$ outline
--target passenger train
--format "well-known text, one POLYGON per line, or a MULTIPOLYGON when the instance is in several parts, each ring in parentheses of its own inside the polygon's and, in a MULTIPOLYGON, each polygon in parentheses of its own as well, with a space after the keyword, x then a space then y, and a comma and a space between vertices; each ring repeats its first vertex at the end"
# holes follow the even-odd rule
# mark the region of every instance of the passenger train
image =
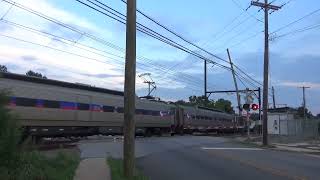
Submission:
MULTIPOLYGON (((123 101, 124 93, 120 91, 111 90, 78 83, 72 83, 48 79, 45 79, 10 73, 0 73, 0 90, 10 91, 10 102, 8 106, 17 116, 20 123, 30 135, 43 137, 56 136, 81 136, 97 134, 113 135, 114 134, 122 134, 123 128, 123 101)), ((148 136, 155 134, 170 133, 170 135, 197 132, 227 132, 239 130, 240 126, 235 120, 234 115, 228 114, 221 111, 201 107, 191 106, 183 106, 161 101, 143 99, 136 97, 136 133, 148 136)))

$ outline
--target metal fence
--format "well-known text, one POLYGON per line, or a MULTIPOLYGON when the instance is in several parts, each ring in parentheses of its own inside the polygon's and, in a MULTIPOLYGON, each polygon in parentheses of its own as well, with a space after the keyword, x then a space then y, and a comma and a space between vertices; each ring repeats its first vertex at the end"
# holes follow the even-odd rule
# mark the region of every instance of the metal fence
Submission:
POLYGON ((319 135, 319 120, 311 119, 289 119, 287 120, 279 120, 279 135, 294 136, 296 136, 302 138, 307 138, 318 137, 319 135))

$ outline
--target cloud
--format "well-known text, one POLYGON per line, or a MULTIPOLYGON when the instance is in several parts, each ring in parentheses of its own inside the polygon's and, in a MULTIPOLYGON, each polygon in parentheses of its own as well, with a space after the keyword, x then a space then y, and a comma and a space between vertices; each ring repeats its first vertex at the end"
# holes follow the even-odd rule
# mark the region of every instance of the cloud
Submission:
POLYGON ((306 82, 282 82, 277 85, 292 87, 303 87, 301 86, 309 87, 315 89, 320 89, 320 83, 306 82))
POLYGON ((34 61, 38 59, 34 56, 26 55, 25 56, 21 56, 21 60, 22 59, 26 61, 34 61))
POLYGON ((119 75, 105 74, 104 73, 98 74, 93 74, 83 73, 79 73, 82 75, 90 77, 102 78, 106 78, 119 77, 123 77, 123 75, 119 75))

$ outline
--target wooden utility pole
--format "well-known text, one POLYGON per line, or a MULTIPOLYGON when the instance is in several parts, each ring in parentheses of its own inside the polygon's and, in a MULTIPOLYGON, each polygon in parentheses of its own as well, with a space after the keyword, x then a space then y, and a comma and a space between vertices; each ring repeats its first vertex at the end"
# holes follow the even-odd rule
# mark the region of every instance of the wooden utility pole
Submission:
POLYGON ((125 73, 124 96, 124 125, 123 129, 124 137, 123 151, 124 163, 124 174, 127 179, 133 179, 134 175, 135 163, 135 119, 135 97, 136 99, 135 90, 136 66, 136 0, 128 0, 127 3, 126 33, 126 52, 125 73))
POLYGON ((275 94, 275 91, 273 86, 272 88, 272 92, 273 104, 273 109, 276 109, 275 94))
POLYGON ((239 114, 239 116, 242 116, 242 112, 241 101, 240 94, 239 94, 237 82, 234 69, 231 57, 229 50, 228 48, 227 50, 228 56, 231 68, 231 71, 232 73, 235 86, 236 93, 238 106, 239 114))
POLYGON ((264 0, 266 1, 264 3, 256 1, 251 1, 251 5, 259 7, 263 9, 264 9, 264 14, 265 28, 264 32, 265 34, 265 39, 264 66, 264 71, 263 90, 263 145, 268 145, 268 134, 267 129, 268 115, 268 88, 269 62, 269 43, 268 20, 269 10, 273 10, 275 11, 281 9, 281 7, 279 6, 272 5, 268 3, 268 0, 264 0))
POLYGON ((303 112, 304 110, 303 114, 305 120, 306 118, 306 102, 305 93, 305 89, 310 88, 310 87, 303 86, 298 88, 302 88, 303 92, 303 112))
POLYGON ((207 62, 208 61, 204 60, 204 96, 207 97, 207 62))

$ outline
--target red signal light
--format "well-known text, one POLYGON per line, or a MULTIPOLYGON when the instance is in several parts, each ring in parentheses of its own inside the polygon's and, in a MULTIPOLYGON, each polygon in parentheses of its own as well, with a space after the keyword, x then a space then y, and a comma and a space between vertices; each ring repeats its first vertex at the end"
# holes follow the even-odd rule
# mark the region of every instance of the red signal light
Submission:
POLYGON ((251 107, 252 110, 258 110, 259 109, 259 105, 257 104, 252 104, 251 107))

